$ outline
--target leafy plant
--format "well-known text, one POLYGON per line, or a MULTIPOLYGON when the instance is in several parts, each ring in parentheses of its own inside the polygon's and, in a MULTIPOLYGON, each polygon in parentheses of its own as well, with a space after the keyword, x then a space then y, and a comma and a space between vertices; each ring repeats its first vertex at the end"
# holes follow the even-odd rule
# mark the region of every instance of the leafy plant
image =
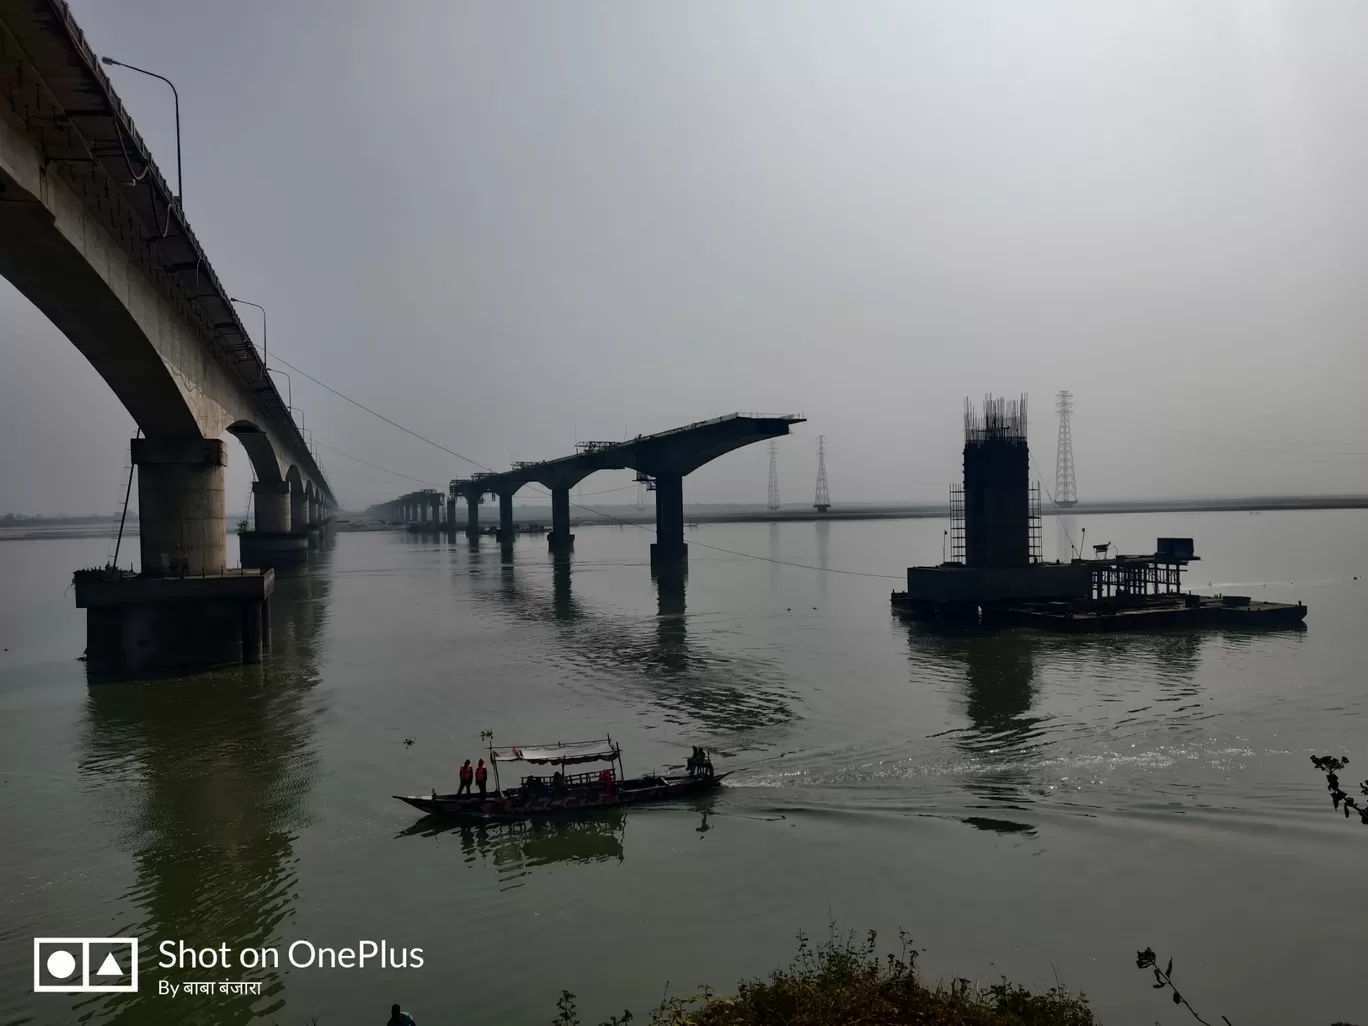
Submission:
MULTIPOLYGON (((1351 810, 1359 814, 1362 824, 1368 825, 1368 804, 1361 805, 1341 788, 1338 774, 1349 761, 1348 757, 1312 756, 1311 761, 1315 767, 1326 775, 1327 784, 1332 800, 1332 805, 1336 810, 1340 809, 1342 802, 1345 819, 1349 818, 1351 810)), ((1368 796, 1368 780, 1358 784, 1361 795, 1368 796)))
MULTIPOLYGON (((1207 1026, 1214 1026, 1199 1015, 1178 990, 1172 979, 1173 959, 1169 959, 1164 969, 1159 968, 1156 955, 1152 948, 1148 947, 1142 951, 1137 952, 1136 968, 1152 970, 1155 978, 1154 989, 1170 989, 1173 1003, 1181 1005, 1189 1011, 1193 1018, 1207 1026)), ((1222 1021, 1231 1026, 1230 1020, 1222 1016, 1222 1021)))
MULTIPOLYGON (((900 950, 880 956, 873 930, 858 941, 854 933, 839 935, 833 926, 825 943, 816 946, 800 932, 797 954, 789 966, 774 971, 768 977, 741 982, 734 996, 720 995, 706 985, 689 997, 664 998, 650 1016, 651 1026, 890 1026, 901 1024, 924 1026, 1097 1026, 1085 997, 1069 994, 1061 985, 1039 995, 1004 980, 984 988, 965 979, 929 986, 921 981, 915 968, 919 953, 906 933, 900 931, 900 950)), ((572 995, 563 994, 556 1026, 578 1026, 572 995)), ((616 1026, 631 1019, 627 1012, 602 1026, 616 1026)))

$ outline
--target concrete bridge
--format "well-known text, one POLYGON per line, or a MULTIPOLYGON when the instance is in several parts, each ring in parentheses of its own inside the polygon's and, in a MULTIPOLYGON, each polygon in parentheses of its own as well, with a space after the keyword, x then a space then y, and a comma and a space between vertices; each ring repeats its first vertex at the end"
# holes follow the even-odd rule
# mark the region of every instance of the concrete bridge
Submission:
MULTIPOLYGON (((113 663, 135 662, 144 668, 180 665, 184 651, 133 659, 139 649, 160 649, 194 612, 172 615, 178 592, 166 579, 224 575, 227 570, 224 475, 228 457, 225 434, 239 439, 255 471, 256 531, 296 551, 336 505, 333 494, 183 213, 63 0, 0 0, 0 273, 48 317, 85 356, 107 382, 141 429, 131 448, 138 479, 141 574, 135 579, 106 572, 98 589, 78 574, 76 603, 89 609, 91 641, 118 647, 113 663)), ((273 580, 268 571, 246 586, 252 574, 237 574, 230 606, 266 602, 273 580)), ((195 593, 198 613, 207 615, 216 590, 201 583, 195 593)))
POLYGON ((451 482, 445 514, 440 510, 440 494, 434 490, 412 493, 376 508, 387 519, 445 523, 454 530, 457 499, 467 503, 467 535, 478 535, 478 510, 486 495, 496 495, 500 504, 499 537, 506 542, 513 538, 513 501, 517 491, 530 484, 540 485, 550 492, 553 528, 547 538, 552 549, 568 550, 574 542, 569 530, 571 489, 588 476, 602 470, 631 469, 655 491, 657 540, 650 548, 652 566, 675 566, 687 563, 687 546, 684 542, 683 478, 708 462, 745 445, 788 434, 792 424, 805 421, 802 416, 735 413, 651 435, 641 435, 625 441, 579 442, 576 454, 548 461, 515 463, 508 472, 485 472, 451 482))

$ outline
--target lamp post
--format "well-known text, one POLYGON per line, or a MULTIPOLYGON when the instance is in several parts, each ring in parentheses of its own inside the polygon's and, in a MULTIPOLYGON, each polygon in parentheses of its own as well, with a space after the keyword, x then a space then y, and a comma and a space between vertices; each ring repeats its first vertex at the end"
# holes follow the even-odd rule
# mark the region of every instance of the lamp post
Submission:
POLYGON ((183 205, 183 184, 181 154, 181 141, 179 111, 179 97, 175 85, 166 77, 145 69, 124 63, 107 56, 102 56, 100 61, 106 65, 123 67, 163 81, 171 87, 174 100, 177 156, 177 166, 178 186, 176 199, 178 207, 183 205))
POLYGON ((262 357, 263 367, 269 370, 268 363, 267 332, 267 318, 265 308, 259 304, 233 297, 229 297, 231 302, 237 304, 250 306, 256 308, 262 313, 263 325, 262 348, 262 357))
POLYGON ((286 372, 282 370, 268 368, 268 373, 276 374, 280 374, 286 377, 287 381, 287 392, 288 396, 287 403, 287 410, 292 408, 292 380, 290 375, 286 372))

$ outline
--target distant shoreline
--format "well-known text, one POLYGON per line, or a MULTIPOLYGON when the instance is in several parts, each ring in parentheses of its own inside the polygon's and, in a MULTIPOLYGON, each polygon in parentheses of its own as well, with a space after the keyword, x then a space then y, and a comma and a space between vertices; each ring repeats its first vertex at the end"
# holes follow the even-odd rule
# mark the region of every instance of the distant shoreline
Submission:
MULTIPOLYGON (((1337 495, 1333 496, 1287 496, 1208 498, 1161 500, 1125 500, 1083 503, 1068 509, 1042 508, 1043 515, 1091 516, 1145 513, 1259 512, 1298 510, 1368 509, 1368 495, 1337 495)), ((809 507, 782 508, 772 511, 760 506, 685 506, 686 524, 735 523, 810 522, 853 520, 949 519, 949 505, 891 504, 833 505, 824 515, 809 507)), ((647 525, 655 522, 654 510, 639 511, 625 506, 604 507, 597 513, 572 505, 571 526, 590 526, 620 524, 647 525)), ((515 524, 550 523, 550 509, 545 507, 520 507, 515 510, 515 524)), ((339 525, 339 531, 375 528, 376 521, 339 525)), ((482 525, 494 524, 497 518, 487 513, 479 518, 482 525)), ((407 525, 395 523, 383 525, 403 530, 407 525)), ((461 517, 454 529, 462 531, 465 521, 461 517)))
MULTIPOLYGON (((1088 516, 1149 513, 1258 512, 1300 510, 1368 509, 1368 495, 1286 496, 1114 501, 1083 503, 1068 509, 1042 508, 1042 515, 1088 516)), ((906 504, 834 505, 823 515, 810 508, 781 508, 773 511, 755 506, 685 506, 685 519, 688 524, 732 523, 805 522, 853 520, 948 519, 949 506, 906 504)), ((119 529, 116 523, 34 518, 27 522, 0 526, 0 541, 99 538, 116 538, 119 529)), ((630 507, 606 507, 601 514, 580 510, 570 517, 573 526, 611 525, 615 523, 654 524, 654 511, 638 511, 630 507)), ((401 529, 406 525, 351 518, 337 522, 337 529, 344 532, 401 529)), ((520 524, 532 522, 549 523, 551 510, 523 507, 514 518, 520 524)), ((125 536, 137 537, 137 521, 131 518, 124 526, 125 536)), ((481 517, 481 524, 495 523, 494 517, 481 517)), ((230 519, 230 533, 236 530, 236 520, 230 519)), ((463 518, 456 529, 464 527, 463 518)))

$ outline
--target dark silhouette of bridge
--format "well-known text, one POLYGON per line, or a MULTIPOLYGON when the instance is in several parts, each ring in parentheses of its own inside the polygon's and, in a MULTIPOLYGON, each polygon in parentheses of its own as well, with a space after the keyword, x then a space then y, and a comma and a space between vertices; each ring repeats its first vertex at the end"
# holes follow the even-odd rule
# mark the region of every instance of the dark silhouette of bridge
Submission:
POLYGON ((570 529, 570 491, 585 478, 598 471, 630 469, 656 493, 656 540, 650 549, 652 566, 678 565, 687 562, 687 546, 684 542, 683 478, 705 464, 740 447, 788 434, 792 424, 805 421, 801 416, 734 413, 662 432, 620 441, 578 442, 575 454, 547 461, 517 462, 506 472, 486 471, 452 481, 443 511, 440 493, 434 490, 412 493, 372 509, 389 519, 441 523, 455 529, 457 499, 464 499, 467 505, 466 533, 473 536, 479 533, 478 510, 487 495, 497 496, 500 505, 499 538, 505 542, 513 540, 513 496, 526 485, 539 485, 551 492, 552 528, 548 538, 551 549, 566 551, 574 544, 570 529))

